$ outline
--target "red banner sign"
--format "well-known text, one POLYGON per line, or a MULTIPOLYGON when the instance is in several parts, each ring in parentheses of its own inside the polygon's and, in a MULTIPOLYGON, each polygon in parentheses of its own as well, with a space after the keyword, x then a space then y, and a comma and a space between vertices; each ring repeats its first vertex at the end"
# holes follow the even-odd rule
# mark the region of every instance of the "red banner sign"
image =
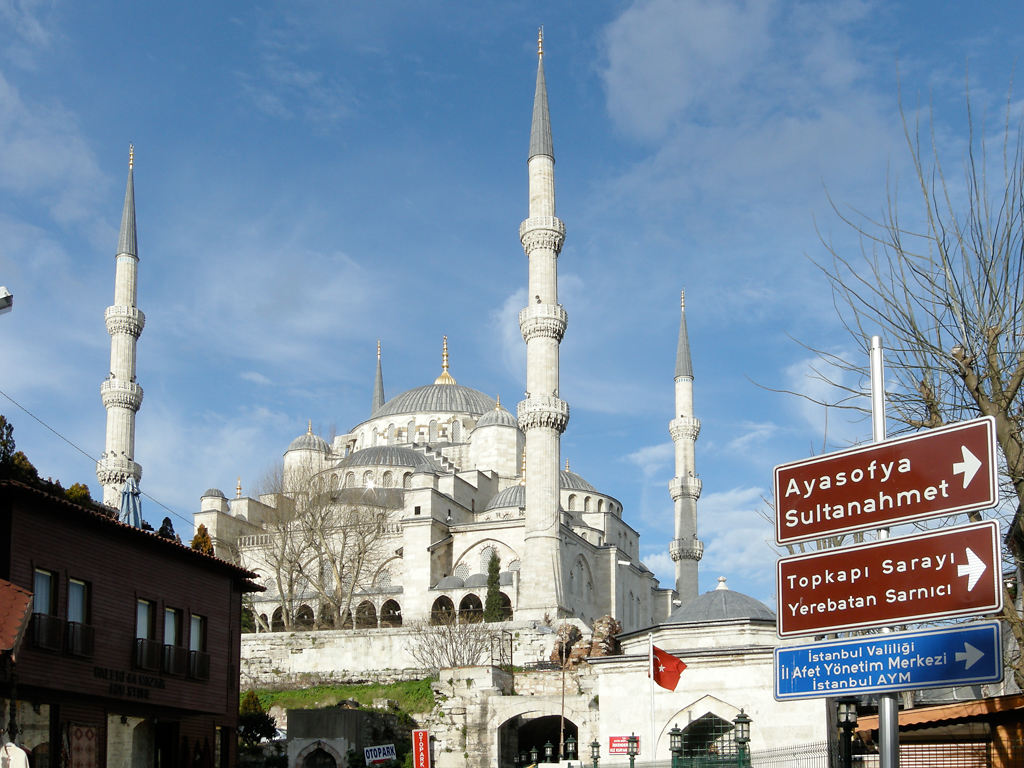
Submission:
POLYGON ((429 731, 426 729, 413 729, 412 734, 413 768, 430 768, 431 764, 429 731))
POLYGON ((1001 566, 997 522, 987 522, 839 549, 832 549, 780 559, 777 566, 778 632, 781 637, 820 634, 858 628, 899 624, 945 617, 972 615, 999 611, 1002 605, 1001 566))
MULTIPOLYGON (((608 750, 609 754, 628 754, 628 736, 609 736, 609 746, 608 750)), ((637 738, 638 749, 639 747, 639 737, 635 737, 637 738)))
POLYGON ((997 497, 994 418, 986 417, 895 439, 777 466, 774 475, 777 543, 784 544, 853 531, 882 528, 893 524, 994 507, 997 497))

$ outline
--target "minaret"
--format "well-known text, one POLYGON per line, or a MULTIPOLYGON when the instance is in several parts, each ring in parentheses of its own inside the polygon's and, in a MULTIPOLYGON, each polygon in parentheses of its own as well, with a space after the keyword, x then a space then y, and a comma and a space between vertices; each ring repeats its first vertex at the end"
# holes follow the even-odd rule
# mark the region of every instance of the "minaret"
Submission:
POLYGON ((675 372, 675 418, 668 424, 675 451, 675 477, 670 481, 669 490, 674 503, 675 537, 670 544, 670 555, 675 564, 675 588, 683 604, 698 596, 698 565, 703 553, 703 544, 697 537, 697 501, 701 492, 701 482, 696 473, 695 464, 695 445, 700 429, 700 421, 694 417, 693 396, 693 372, 685 316, 685 293, 681 297, 681 316, 675 372))
POLYGON ((97 477, 103 488, 103 502, 110 507, 119 507, 122 487, 129 476, 141 480, 142 467, 134 461, 135 417, 143 398, 142 388, 136 383, 136 343, 144 327, 145 316, 137 307, 137 267, 138 263, 133 178, 134 149, 130 147, 128 176, 118 245, 115 259, 116 267, 114 304, 105 310, 106 326, 111 339, 110 373, 101 385, 101 396, 107 412, 105 449, 97 465, 97 477))
POLYGON ((569 613, 563 598, 563 581, 560 541, 559 488, 560 439, 569 419, 569 405, 559 398, 559 346, 567 326, 567 314, 557 301, 557 261, 565 236, 564 224, 555 216, 554 157, 543 63, 542 30, 538 33, 538 66, 528 161, 529 189, 528 217, 520 225, 520 238, 529 262, 528 305, 519 314, 520 329, 527 346, 526 398, 518 404, 518 421, 526 436, 525 536, 517 617, 542 620, 547 612, 552 618, 569 613))
POLYGON ((377 363, 372 405, 371 412, 371 417, 385 402, 382 372, 381 357, 381 343, 379 339, 377 342, 377 363))

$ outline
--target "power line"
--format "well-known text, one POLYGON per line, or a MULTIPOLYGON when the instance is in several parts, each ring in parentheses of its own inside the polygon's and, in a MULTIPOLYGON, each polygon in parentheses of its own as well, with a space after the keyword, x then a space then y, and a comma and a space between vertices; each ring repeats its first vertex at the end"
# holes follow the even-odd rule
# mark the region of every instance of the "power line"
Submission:
MULTIPOLYGON (((77 451, 94 463, 98 463, 98 459, 93 456, 83 449, 78 445, 52 427, 0 388, 0 394, 22 411, 34 420, 77 451)), ((187 518, 140 489, 141 495, 148 499, 161 508, 190 525, 194 522, 187 518)))

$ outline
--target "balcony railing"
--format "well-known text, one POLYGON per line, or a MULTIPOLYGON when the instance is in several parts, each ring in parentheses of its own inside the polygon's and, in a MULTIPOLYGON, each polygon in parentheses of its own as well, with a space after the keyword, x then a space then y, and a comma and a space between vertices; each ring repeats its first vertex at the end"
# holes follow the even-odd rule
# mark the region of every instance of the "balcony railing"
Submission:
POLYGON ((56 616, 40 613, 33 613, 30 630, 31 643, 34 647, 54 651, 61 651, 63 643, 63 620, 56 616))
POLYGON ((189 677, 198 680, 208 680, 210 675, 210 654, 200 651, 191 651, 189 655, 189 677))
POLYGON ((80 657, 90 658, 94 655, 95 641, 95 630, 93 626, 77 622, 70 622, 66 623, 65 650, 67 654, 80 657))
POLYGON ((165 673, 175 675, 185 675, 187 670, 188 656, 187 650, 183 647, 171 645, 163 645, 163 663, 162 668, 165 673))
POLYGON ((159 671, 161 666, 161 656, 163 645, 153 640, 140 638, 136 640, 134 662, 134 667, 149 671, 159 671))

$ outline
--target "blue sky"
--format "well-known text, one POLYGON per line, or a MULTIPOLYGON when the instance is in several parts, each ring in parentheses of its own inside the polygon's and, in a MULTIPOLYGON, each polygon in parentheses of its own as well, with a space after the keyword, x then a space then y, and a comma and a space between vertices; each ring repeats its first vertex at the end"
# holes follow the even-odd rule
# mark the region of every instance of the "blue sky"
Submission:
MULTIPOLYGON (((0 317, 0 389, 95 458, 103 449, 104 414, 98 391, 110 358, 102 311, 112 302, 116 243, 130 142, 135 143, 140 307, 148 316, 137 359, 145 398, 136 427, 143 491, 172 510, 175 527, 185 534, 204 488, 232 490, 239 475, 247 493, 311 418, 317 432, 345 431, 369 414, 377 338, 383 342, 386 395, 431 382, 440 370, 440 337, 448 335, 454 378, 512 405, 522 397, 525 355, 515 316, 525 302, 526 264, 516 233, 526 210, 526 161, 538 25, 546 26, 545 60, 555 144, 558 211, 569 233, 559 262, 561 297, 570 319, 562 350, 561 393, 573 410, 561 449, 574 470, 624 503, 626 518, 641 531, 643 560, 669 585, 672 382, 680 290, 685 288, 700 432, 702 592, 724 574, 733 588, 773 602, 772 531, 763 518, 773 465, 870 437, 867 423, 845 424, 798 400, 755 385, 808 389, 808 354, 794 339, 839 352, 850 351, 825 282, 808 258, 824 257, 821 234, 850 249, 858 247, 827 203, 875 214, 885 203, 887 179, 906 192, 912 225, 912 185, 898 112, 897 89, 910 109, 932 106, 939 145, 958 168, 963 144, 965 71, 984 127, 998 126, 1024 33, 1022 8, 1017 3, 780 2, 447 2, 173 4, 0 0, 0 282, 15 293, 15 311, 0 317)), ((93 463, 2 397, 18 443, 45 476, 97 486, 93 463)), ((156 525, 167 512, 147 498, 143 514, 156 525)))

